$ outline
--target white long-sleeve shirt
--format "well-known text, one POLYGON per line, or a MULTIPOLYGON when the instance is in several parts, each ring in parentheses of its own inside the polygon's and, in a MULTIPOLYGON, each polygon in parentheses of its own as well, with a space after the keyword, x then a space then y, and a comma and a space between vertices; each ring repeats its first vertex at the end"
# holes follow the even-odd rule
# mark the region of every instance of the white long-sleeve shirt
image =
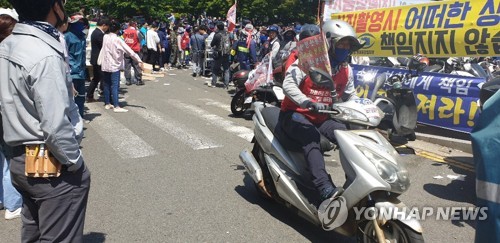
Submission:
POLYGON ((152 29, 148 30, 147 33, 146 40, 147 44, 147 48, 150 49, 155 50, 153 51, 158 51, 158 44, 160 43, 160 39, 157 32, 152 29))

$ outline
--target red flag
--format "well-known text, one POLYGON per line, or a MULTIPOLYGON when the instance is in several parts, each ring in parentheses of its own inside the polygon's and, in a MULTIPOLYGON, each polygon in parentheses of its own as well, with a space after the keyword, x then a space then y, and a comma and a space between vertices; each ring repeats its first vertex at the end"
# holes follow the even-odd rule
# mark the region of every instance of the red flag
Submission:
POLYGON ((229 23, 228 27, 228 31, 231 32, 233 31, 236 25, 236 14, 237 0, 234 5, 229 9, 226 17, 229 23))

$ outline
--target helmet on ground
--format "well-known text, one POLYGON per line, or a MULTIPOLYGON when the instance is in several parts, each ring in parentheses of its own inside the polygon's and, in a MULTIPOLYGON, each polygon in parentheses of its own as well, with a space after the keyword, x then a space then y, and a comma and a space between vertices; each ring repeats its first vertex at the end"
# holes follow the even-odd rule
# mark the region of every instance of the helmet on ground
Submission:
POLYGON ((351 25, 344 21, 340 20, 328 20, 322 25, 322 30, 329 43, 333 46, 338 42, 345 39, 349 40, 351 44, 351 52, 354 52, 358 50, 363 47, 365 43, 360 41, 357 37, 357 35, 354 29, 351 25))
POLYGON ((299 36, 299 40, 302 40, 313 36, 318 35, 321 33, 319 26, 312 24, 306 24, 302 26, 301 29, 299 36))

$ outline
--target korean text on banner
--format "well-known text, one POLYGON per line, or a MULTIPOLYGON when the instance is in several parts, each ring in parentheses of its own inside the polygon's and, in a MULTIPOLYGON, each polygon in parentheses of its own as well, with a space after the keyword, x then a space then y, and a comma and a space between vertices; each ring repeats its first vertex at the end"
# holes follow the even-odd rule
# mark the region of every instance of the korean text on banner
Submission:
POLYGON ((469 1, 465 0, 451 1, 446 1, 373 10, 344 13, 331 15, 331 19, 341 19, 353 25, 359 37, 367 43, 363 49, 359 50, 356 54, 364 56, 410 56, 421 54, 431 57, 470 56, 500 56, 500 0, 469 1))
POLYGON ((327 72, 327 73, 331 73, 331 69, 327 49, 326 42, 323 35, 317 35, 312 37, 307 38, 298 42, 297 46, 299 59, 299 67, 303 72, 308 73, 311 67, 315 67, 327 72))
MULTIPOLYGON (((476 123, 480 113, 478 104, 480 87, 485 80, 482 78, 469 77, 437 73, 429 72, 424 72, 419 76, 403 82, 403 86, 414 90, 417 107, 418 117, 418 122, 420 123, 462 132, 469 133, 476 123)), ((387 68, 371 66, 352 65, 355 76, 355 84, 358 96, 365 98, 369 98, 373 91, 375 78, 379 75, 385 75, 387 78, 393 75, 402 75, 408 71, 403 69, 387 68)), ((385 91, 381 90, 378 95, 385 95, 385 91)))
POLYGON ((329 20, 332 14, 364 10, 376 9, 415 4, 430 2, 432 0, 326 0, 325 2, 323 15, 324 21, 329 20))

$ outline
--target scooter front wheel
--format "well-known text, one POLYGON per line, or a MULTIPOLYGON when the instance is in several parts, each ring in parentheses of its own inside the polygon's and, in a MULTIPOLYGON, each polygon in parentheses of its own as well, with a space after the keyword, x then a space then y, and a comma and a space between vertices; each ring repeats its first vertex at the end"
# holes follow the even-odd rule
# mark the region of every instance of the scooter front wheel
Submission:
MULTIPOLYGON (((386 242, 419 243, 423 243, 424 239, 422 234, 414 231, 406 225, 397 220, 390 220, 380 227, 384 234, 386 242)), ((368 221, 364 221, 359 224, 357 239, 357 242, 362 243, 373 243, 378 242, 375 228, 373 220, 368 221)))
POLYGON ((236 116, 241 116, 247 109, 245 102, 246 97, 244 89, 241 89, 234 95, 231 101, 231 112, 236 116))

